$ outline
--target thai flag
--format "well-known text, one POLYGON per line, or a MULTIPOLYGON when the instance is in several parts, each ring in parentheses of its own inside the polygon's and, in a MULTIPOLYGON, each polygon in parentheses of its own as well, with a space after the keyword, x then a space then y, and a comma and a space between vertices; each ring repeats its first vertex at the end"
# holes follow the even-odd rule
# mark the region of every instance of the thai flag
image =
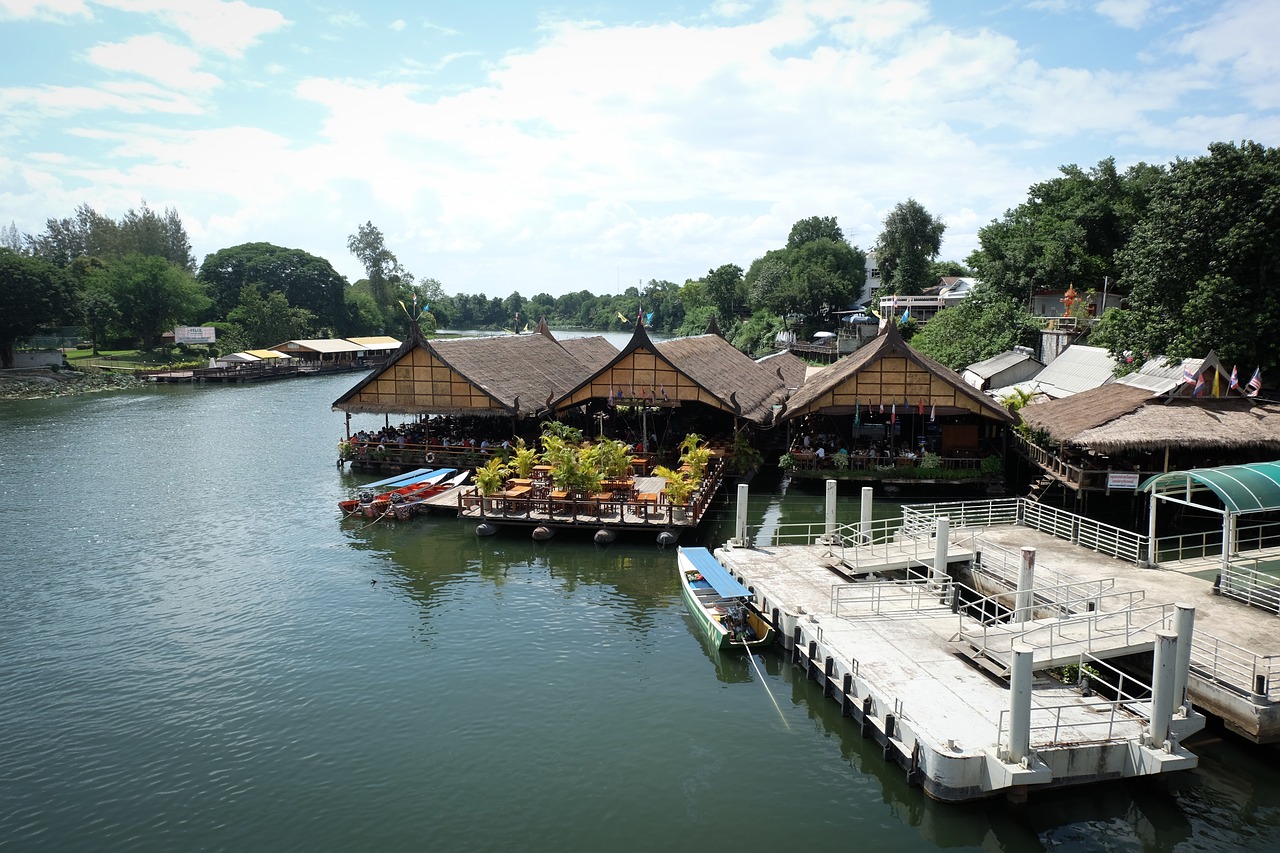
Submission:
POLYGON ((1184 364, 1183 379, 1184 383, 1193 384, 1195 383, 1196 379, 1195 375, 1188 365, 1184 364))
POLYGON ((1229 380, 1229 389, 1235 389, 1239 388, 1237 369, 1234 365, 1229 380))
POLYGON ((1256 396, 1260 392, 1262 385, 1261 380, 1260 367, 1256 369, 1247 386, 1247 396, 1252 397, 1256 396))
POLYGON ((1193 396, 1199 396, 1203 393, 1205 386, 1204 376, 1202 374, 1196 377, 1195 386, 1193 392, 1193 396))

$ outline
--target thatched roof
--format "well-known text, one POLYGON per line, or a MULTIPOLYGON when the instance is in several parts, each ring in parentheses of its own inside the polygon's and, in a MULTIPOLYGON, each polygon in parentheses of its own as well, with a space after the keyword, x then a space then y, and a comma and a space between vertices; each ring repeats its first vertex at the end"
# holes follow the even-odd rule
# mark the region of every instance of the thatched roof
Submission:
POLYGON ((558 341, 562 347, 574 357, 590 373, 594 373, 607 364, 618 354, 618 349, 604 337, 598 335, 581 338, 568 338, 558 341))
MULTIPOLYGON (((580 383, 591 370, 551 336, 542 334, 498 336, 427 341, 415 327, 406 341, 388 361, 336 401, 332 408, 349 412, 415 414, 482 414, 523 416, 540 413, 557 396, 580 383)), ((584 355, 595 344, 579 348, 584 355)))
POLYGON ((810 377, 788 401, 784 418, 788 419, 812 412, 852 413, 857 405, 908 403, 913 406, 920 402, 929 407, 938 407, 940 414, 952 415, 967 412, 1006 422, 1012 420, 1012 416, 988 397, 969 386, 955 371, 911 349, 902 338, 893 322, 889 322, 874 340, 810 377))
POLYGON ((1148 404, 1129 414, 1097 427, 1079 432, 1072 442, 1098 453, 1114 453, 1126 451, 1149 451, 1172 447, 1209 450, 1257 450, 1280 451, 1280 407, 1270 406, 1250 407, 1237 401, 1223 398, 1187 403, 1180 401, 1163 404, 1148 404))
POLYGON ((605 364, 553 402, 554 409, 566 409, 592 399, 638 401, 661 405, 698 402, 759 423, 766 423, 772 417, 772 406, 784 393, 783 384, 774 373, 751 360, 718 335, 712 334, 670 340, 654 344, 641 323, 637 323, 632 338, 624 348, 605 364))
POLYGON ((782 351, 757 359, 757 363, 774 372, 786 389, 797 389, 802 385, 806 378, 809 365, 802 359, 798 357, 788 350, 782 351))
POLYGON ((1101 426, 1119 417, 1133 412, 1152 399, 1152 393, 1146 389, 1113 382, 1066 397, 1024 406, 1020 411, 1023 421, 1033 429, 1045 431, 1057 443, 1074 443, 1076 437, 1083 431, 1101 426))

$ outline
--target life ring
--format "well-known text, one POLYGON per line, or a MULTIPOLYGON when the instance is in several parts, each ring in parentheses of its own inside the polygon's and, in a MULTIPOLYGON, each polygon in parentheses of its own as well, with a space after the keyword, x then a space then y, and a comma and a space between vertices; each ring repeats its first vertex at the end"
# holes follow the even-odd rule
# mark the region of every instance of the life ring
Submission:
POLYGON ((424 457, 424 461, 429 464, 435 463, 435 456, 434 452, 427 452, 424 457))

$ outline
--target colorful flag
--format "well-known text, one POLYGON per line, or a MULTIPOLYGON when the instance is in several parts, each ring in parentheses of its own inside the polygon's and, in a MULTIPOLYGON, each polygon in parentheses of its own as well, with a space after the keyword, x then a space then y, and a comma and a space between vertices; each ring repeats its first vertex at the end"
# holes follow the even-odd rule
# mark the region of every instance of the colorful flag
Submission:
POLYGON ((1193 384, 1196 379, 1195 375, 1188 365, 1184 363, 1183 382, 1189 384, 1193 384))
POLYGON ((925 407, 922 399, 918 401, 918 415, 923 416, 925 412, 925 407))
POLYGON ((655 312, 650 312, 646 313, 644 323, 646 326, 650 326, 655 312))
POLYGON ((619 311, 616 315, 620 321, 624 324, 630 322, 626 316, 619 311))
POLYGON ((1203 374, 1199 374, 1196 378, 1195 386, 1193 391, 1193 395, 1199 397, 1203 392, 1205 387, 1205 383, 1203 374))
POLYGON ((1247 396, 1252 397, 1256 396, 1260 392, 1262 385, 1261 380, 1260 367, 1256 369, 1247 386, 1247 396))
POLYGON ((883 405, 883 402, 881 402, 879 406, 879 412, 882 416, 885 412, 883 405))
POLYGON ((1219 373, 1215 368, 1213 380, 1213 397, 1220 397, 1219 373))
POLYGON ((860 407, 859 402, 855 399, 855 404, 854 425, 860 425, 860 407))
POLYGON ((901 319, 901 323, 905 325, 905 324, 909 322, 910 318, 909 309, 905 309, 901 319))
POLYGON ((1229 390, 1235 389, 1239 388, 1237 368, 1234 365, 1229 380, 1229 390))
POLYGON ((890 422, 891 424, 896 423, 896 402, 892 404, 891 403, 890 422))
POLYGON ((936 422, 936 404, 933 404, 930 414, 930 423, 936 422))

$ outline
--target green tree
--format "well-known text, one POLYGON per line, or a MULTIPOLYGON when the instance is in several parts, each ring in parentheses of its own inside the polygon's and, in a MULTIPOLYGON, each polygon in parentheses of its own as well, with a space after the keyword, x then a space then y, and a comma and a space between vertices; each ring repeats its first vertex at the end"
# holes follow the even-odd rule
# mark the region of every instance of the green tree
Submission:
POLYGON ((918 293, 935 282, 930 280, 930 264, 940 251, 942 238, 946 224, 936 219, 921 205, 912 198, 896 205, 886 218, 883 231, 878 239, 877 258, 882 277, 884 292, 910 295, 918 293))
POLYGON ((189 240, 179 214, 171 207, 161 215, 152 210, 143 202, 139 210, 131 208, 119 222, 99 213, 87 204, 79 205, 73 217, 47 220, 45 233, 27 239, 32 253, 60 267, 67 267, 78 257, 96 257, 106 260, 119 260, 130 254, 161 257, 189 272, 195 268, 189 240))
POLYGON ((174 325, 192 321, 208 308, 210 301, 189 271, 160 257, 131 254, 109 263, 105 283, 119 311, 121 331, 140 340, 144 346, 153 347, 158 344, 162 334, 174 325))
POLYGON ((358 227, 357 232, 348 238, 348 249, 361 263, 366 272, 368 289, 384 318, 384 331, 398 330, 404 324, 399 318, 404 316, 398 302, 411 298, 411 289, 414 279, 413 275, 402 266, 396 257, 386 245, 382 232, 369 221, 358 227))
POLYGON ((308 310, 291 306, 283 292, 271 290, 264 298, 256 284, 247 284, 242 289, 240 303, 228 315, 228 320, 240 326, 245 332, 251 348, 264 348, 289 340, 309 338, 314 331, 315 316, 308 310))
POLYGON ((955 306, 940 311, 911 338, 912 347, 956 370, 1019 346, 1034 346, 1039 326, 1030 314, 1009 296, 979 283, 968 297, 955 306))
POLYGON ((844 241, 822 238, 804 243, 790 253, 790 282, 787 294, 791 303, 801 312, 811 316, 832 317, 832 312, 851 306, 858 298, 866 279, 865 254, 844 241))
POLYGON ((788 237, 786 248, 791 251, 804 244, 818 240, 830 240, 841 242, 846 239, 835 217, 826 217, 814 216, 796 222, 792 227, 788 237))
POLYGON ((1129 290, 1129 309, 1108 312, 1095 338, 1115 354, 1161 354, 1173 357, 1203 356, 1212 348, 1227 364, 1258 365, 1267 373, 1280 365, 1280 150, 1251 142, 1210 144, 1209 155, 1175 162, 1151 200, 1149 210, 1124 250, 1118 253, 1121 285, 1129 290))
POLYGON ((1073 284, 1081 288, 1096 288, 1118 277, 1117 252, 1126 245, 1164 177, 1164 169, 1140 163, 1119 174, 1109 157, 1088 171, 1073 165, 1062 167, 1060 177, 1031 186, 1026 202, 1005 213, 1004 217, 979 230, 980 248, 967 259, 977 279, 1028 306, 1035 292, 1062 290, 1073 284))
POLYGON ((206 256, 197 275, 214 301, 214 312, 217 317, 227 317, 241 301, 245 285, 256 285, 263 299, 271 293, 281 293, 289 306, 307 310, 315 317, 315 324, 336 334, 355 334, 346 302, 347 281, 336 272, 328 261, 303 251, 260 242, 243 244, 223 249, 206 256))
POLYGON ((719 318, 727 323, 737 316, 739 309, 745 302, 745 292, 743 276, 743 270, 735 264, 725 264, 715 269, 710 270, 703 279, 705 293, 715 307, 719 318))
POLYGON ((0 363, 5 369, 13 366, 15 344, 21 339, 33 335, 42 327, 59 323, 67 314, 72 294, 71 284, 64 272, 42 259, 22 255, 3 247, 0 251, 0 363))

